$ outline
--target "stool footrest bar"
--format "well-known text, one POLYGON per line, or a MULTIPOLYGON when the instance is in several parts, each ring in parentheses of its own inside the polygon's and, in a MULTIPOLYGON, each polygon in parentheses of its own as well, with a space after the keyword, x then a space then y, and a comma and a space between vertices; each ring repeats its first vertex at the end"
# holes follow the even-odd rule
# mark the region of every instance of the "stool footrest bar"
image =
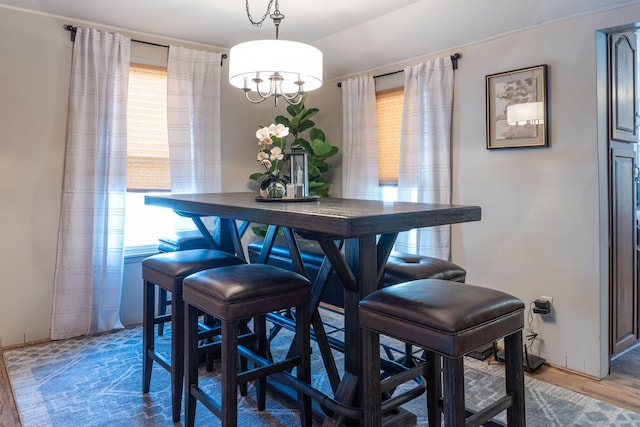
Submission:
POLYGON ((503 411, 507 409, 513 405, 513 395, 506 395, 496 401, 490 405, 479 411, 475 413, 466 419, 466 427, 472 427, 481 426, 503 411))
POLYGON ((153 320, 154 325, 162 323, 163 324, 171 321, 171 314, 163 314, 165 315, 160 315, 155 317, 153 320))
POLYGON ((278 362, 272 362, 248 349, 240 345, 238 347, 238 353, 242 356, 250 360, 258 365, 258 367, 238 374, 238 382, 242 383, 250 381, 285 370, 288 371, 300 364, 300 357, 298 356, 278 362))
POLYGON ((190 388, 190 393, 199 401, 203 404, 218 417, 220 417, 222 413, 220 403, 216 401, 209 395, 205 392, 201 390, 198 386, 192 385, 190 388))
POLYGON ((421 384, 399 395, 385 401, 381 405, 381 412, 384 413, 392 410, 397 408, 402 405, 418 397, 423 394, 426 388, 424 380, 421 384))
POLYGON ((153 349, 148 349, 147 352, 147 356, 159 364, 165 369, 169 371, 171 371, 171 364, 168 360, 168 359, 158 353, 155 353, 153 349))
POLYGON ((421 364, 421 365, 393 375, 382 380, 381 385, 381 391, 386 392, 397 387, 397 386, 405 383, 416 378, 421 378, 417 381, 419 384, 424 382, 422 376, 426 375, 426 364, 421 364))

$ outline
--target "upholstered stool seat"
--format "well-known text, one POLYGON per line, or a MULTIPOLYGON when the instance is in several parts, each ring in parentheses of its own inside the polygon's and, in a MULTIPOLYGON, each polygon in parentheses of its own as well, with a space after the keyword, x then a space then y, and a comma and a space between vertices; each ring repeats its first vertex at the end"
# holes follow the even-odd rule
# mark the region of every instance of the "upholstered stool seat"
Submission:
POLYGON ((437 258, 394 251, 390 255, 385 266, 383 282, 384 287, 408 281, 420 279, 440 279, 464 283, 466 279, 466 270, 455 263, 437 258))
POLYGON ((244 264, 243 260, 225 252, 206 249, 193 249, 153 255, 142 261, 142 273, 144 284, 143 330, 143 393, 149 393, 153 361, 157 362, 171 373, 172 395, 172 414, 174 423, 180 420, 184 364, 183 352, 184 346, 183 326, 184 322, 184 306, 182 300, 183 279, 193 273, 202 270, 240 264, 244 264), (155 350, 154 325, 166 322, 170 319, 172 328, 171 339, 171 354, 169 359, 155 350), (155 286, 172 294, 171 315, 161 314, 155 316, 156 308, 154 302, 155 286))
POLYGON ((440 426, 439 396, 442 387, 442 406, 446 426, 465 426, 464 375, 463 356, 475 349, 504 337, 505 349, 506 395, 477 414, 465 425, 481 425, 506 408, 508 424, 514 426, 525 426, 522 333, 524 322, 524 305, 521 300, 497 290, 436 279, 425 279, 398 284, 374 292, 360 302, 359 311, 364 357, 364 376, 365 426, 379 426, 382 412, 381 393, 385 388, 380 381, 379 334, 421 347, 428 355, 424 373, 427 378, 427 394, 429 426, 440 426), (442 359, 442 385, 440 381, 440 355, 442 359))
MULTIPOLYGON (((311 283, 304 277, 296 273, 273 266, 260 264, 247 264, 202 271, 188 276, 183 283, 183 297, 186 313, 185 331, 187 335, 185 353, 186 373, 185 426, 194 426, 196 402, 201 401, 221 419, 223 426, 237 426, 237 386, 248 381, 257 380, 258 399, 257 404, 259 411, 265 408, 266 376, 275 374, 288 375, 291 369, 296 368, 296 377, 306 383, 310 383, 310 357, 309 306, 311 295, 311 283), (197 335, 194 331, 199 311, 212 315, 221 322, 221 391, 219 400, 215 400, 199 387, 197 355, 197 335), (295 308, 296 338, 296 354, 279 362, 271 362, 269 355, 266 330, 266 313, 291 308, 295 308), (252 348, 245 347, 243 337, 239 337, 238 322, 252 317, 255 337, 251 337, 252 348), (250 360, 257 366, 251 370, 239 372, 238 363, 239 355, 250 360)), ((309 397, 300 393, 298 399, 302 425, 311 426, 311 402, 309 397)))
POLYGON ((183 231, 178 231, 172 234, 160 237, 158 240, 158 250, 161 252, 170 252, 193 249, 205 249, 210 247, 199 230, 187 230, 183 231))

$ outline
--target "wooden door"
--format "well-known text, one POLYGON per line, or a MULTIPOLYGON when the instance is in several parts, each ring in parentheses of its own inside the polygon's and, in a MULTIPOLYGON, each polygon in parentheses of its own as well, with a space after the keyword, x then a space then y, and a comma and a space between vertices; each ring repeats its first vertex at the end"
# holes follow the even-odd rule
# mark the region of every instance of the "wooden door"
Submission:
POLYGON ((636 243, 636 185, 635 181, 637 129, 635 125, 636 117, 636 87, 635 83, 636 45, 636 38, 633 31, 609 35, 609 177, 610 225, 610 351, 612 356, 627 348, 638 340, 638 293, 636 243))

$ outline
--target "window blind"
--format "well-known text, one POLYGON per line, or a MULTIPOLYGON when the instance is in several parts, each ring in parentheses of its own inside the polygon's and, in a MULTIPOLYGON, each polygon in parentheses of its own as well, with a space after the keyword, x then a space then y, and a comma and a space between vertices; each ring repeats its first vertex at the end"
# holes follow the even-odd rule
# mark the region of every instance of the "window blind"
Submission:
POLYGON ((398 88, 376 93, 376 103, 378 134, 379 185, 397 185, 398 181, 400 146, 400 134, 404 88, 398 88))
POLYGON ((167 67, 161 67, 138 64, 130 64, 127 112, 127 191, 134 191, 171 190, 167 121, 167 67))

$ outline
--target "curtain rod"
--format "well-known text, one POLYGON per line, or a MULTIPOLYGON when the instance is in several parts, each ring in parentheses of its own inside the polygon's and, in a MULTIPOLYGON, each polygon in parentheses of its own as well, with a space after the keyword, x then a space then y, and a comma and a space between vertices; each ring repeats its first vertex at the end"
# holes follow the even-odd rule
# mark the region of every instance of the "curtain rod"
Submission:
MULTIPOLYGON (((453 70, 454 69, 455 71, 458 67, 458 59, 462 56, 458 53, 455 53, 450 56, 452 63, 453 70)), ((397 74, 402 72, 405 70, 396 70, 398 71, 394 71, 378 75, 374 75, 373 77, 374 79, 388 76, 397 74)), ((343 86, 342 85, 340 81, 337 85, 339 87, 343 86)))
MULTIPOLYGON (((68 31, 70 31, 70 38, 73 43, 74 43, 77 30, 77 29, 78 28, 68 24, 63 27, 68 31)), ((141 40, 131 39, 134 42, 150 45, 160 47, 169 48, 169 46, 167 45, 150 42, 141 40)), ((223 53, 222 56, 221 62, 221 66, 223 65, 223 61, 228 57, 228 55, 223 53)))

